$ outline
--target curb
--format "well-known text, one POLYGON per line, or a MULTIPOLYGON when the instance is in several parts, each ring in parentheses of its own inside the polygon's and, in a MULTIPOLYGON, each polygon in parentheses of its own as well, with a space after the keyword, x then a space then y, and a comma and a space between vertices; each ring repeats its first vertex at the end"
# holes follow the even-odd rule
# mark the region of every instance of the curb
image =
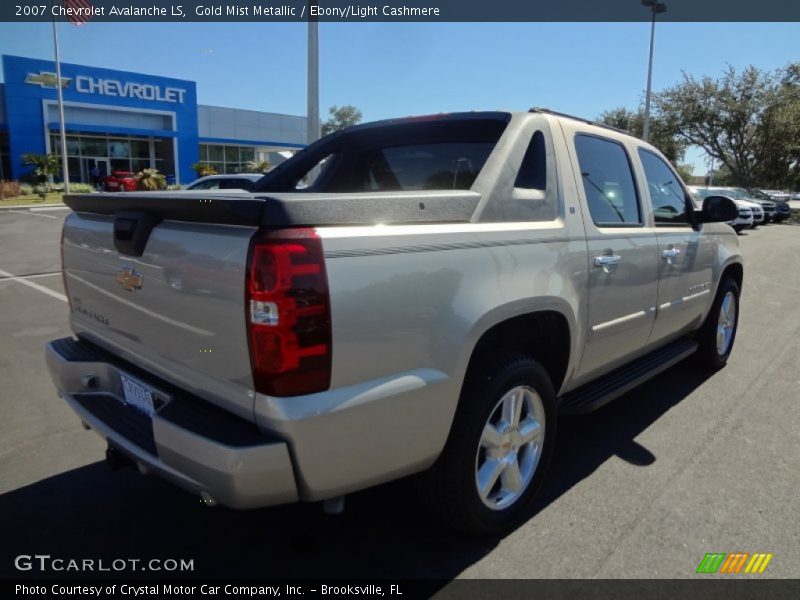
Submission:
POLYGON ((36 208, 40 208, 44 207, 51 208, 69 208, 63 203, 37 203, 35 204, 11 205, 4 205, 0 206, 0 211, 5 210, 15 209, 36 208))

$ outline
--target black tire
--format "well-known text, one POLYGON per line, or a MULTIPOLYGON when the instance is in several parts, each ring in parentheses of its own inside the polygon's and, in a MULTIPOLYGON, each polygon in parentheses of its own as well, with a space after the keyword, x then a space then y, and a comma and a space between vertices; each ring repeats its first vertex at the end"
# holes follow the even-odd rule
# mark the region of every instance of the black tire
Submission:
POLYGON ((701 365, 714 370, 720 369, 725 366, 733 348, 738 328, 740 291, 736 282, 731 278, 726 278, 720 284, 714 301, 705 322, 696 337, 699 347, 696 356, 701 365), (733 319, 733 326, 730 340, 724 352, 719 352, 717 340, 719 320, 723 302, 730 291, 735 305, 735 315, 733 319))
MULTIPOLYGON (((525 355, 501 353, 474 374, 468 374, 445 448, 433 467, 418 478, 418 487, 424 502, 443 522, 463 532, 476 535, 497 533, 515 526, 527 517, 531 504, 540 488, 551 460, 555 442, 557 414, 554 389, 548 374, 540 364, 525 355), (476 471, 480 455, 482 434, 487 423, 496 413, 499 401, 511 390, 521 386, 532 389, 537 394, 544 412, 544 435, 538 447, 540 454, 531 478, 519 495, 510 505, 500 509, 489 508, 478 493, 476 471)), ((503 477, 497 477, 498 485, 503 477)))

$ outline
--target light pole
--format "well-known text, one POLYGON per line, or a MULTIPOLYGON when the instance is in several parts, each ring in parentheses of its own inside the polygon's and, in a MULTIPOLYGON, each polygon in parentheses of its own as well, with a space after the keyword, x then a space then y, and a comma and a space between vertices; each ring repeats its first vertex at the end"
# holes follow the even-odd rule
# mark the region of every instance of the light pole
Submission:
POLYGON ((649 55, 647 82, 643 129, 643 139, 647 142, 649 135, 650 107, 654 43, 656 15, 666 12, 667 8, 666 4, 655 0, 641 0, 642 5, 649 8, 652 16, 651 21, 651 29, 649 55))
POLYGON ((319 63, 318 20, 316 17, 312 18, 310 13, 311 3, 309 0, 307 8, 309 12, 308 17, 308 61, 307 84, 307 144, 310 144, 319 139, 320 135, 319 100, 319 63))

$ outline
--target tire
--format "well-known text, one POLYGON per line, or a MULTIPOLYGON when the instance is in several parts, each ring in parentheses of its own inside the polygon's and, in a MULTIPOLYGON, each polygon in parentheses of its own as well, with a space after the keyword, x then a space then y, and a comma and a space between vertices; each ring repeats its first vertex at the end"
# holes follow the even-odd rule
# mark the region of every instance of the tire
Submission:
POLYGON ((735 226, 733 226, 734 231, 738 234, 743 230, 745 226, 739 225, 735 226))
POLYGON ((696 336, 699 346, 696 356, 700 364, 711 369, 716 370, 725 366, 733 348, 738 327, 740 290, 736 282, 730 278, 726 278, 721 283, 714 301, 704 324, 696 336), (726 324, 721 323, 724 317, 726 324), (723 312, 728 316, 723 317, 723 312))
POLYGON ((554 450, 557 414, 554 389, 547 372, 535 361, 521 354, 501 353, 477 373, 468 374, 449 436, 442 453, 432 468, 418 478, 419 489, 425 504, 443 521, 452 527, 468 534, 491 534, 507 530, 524 520, 545 476, 554 450), (516 426, 505 419, 517 404, 522 407, 516 412, 516 426), (481 495, 478 481, 482 472, 485 482, 495 481, 484 487, 485 493, 481 495))

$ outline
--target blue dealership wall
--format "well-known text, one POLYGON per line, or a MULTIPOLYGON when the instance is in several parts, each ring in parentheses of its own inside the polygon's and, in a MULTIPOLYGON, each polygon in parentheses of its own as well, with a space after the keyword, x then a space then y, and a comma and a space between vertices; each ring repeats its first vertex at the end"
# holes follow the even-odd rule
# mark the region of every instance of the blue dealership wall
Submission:
MULTIPOLYGON (((107 133, 154 135, 177 138, 177 169, 181 182, 189 182, 195 177, 190 165, 198 160, 199 148, 196 83, 190 81, 122 71, 62 63, 62 77, 70 80, 69 86, 63 88, 64 103, 70 102, 143 111, 154 110, 173 113, 175 118, 175 132, 159 132, 143 128, 139 130, 129 127, 115 129, 111 127, 107 133), (109 88, 98 87, 97 82, 112 81, 109 88), (160 92, 160 96, 148 99, 143 96, 154 96, 153 90, 160 92), (183 90, 170 92, 166 90, 183 90)), ((6 118, 8 125, 12 178, 17 179, 28 170, 21 162, 21 155, 27 153, 45 153, 46 128, 43 100, 57 101, 56 86, 45 79, 45 85, 25 81, 31 76, 35 79, 42 74, 55 73, 55 64, 51 61, 14 56, 3 56, 6 118)), ((66 125, 67 131, 97 131, 97 127, 68 121, 66 125)))

